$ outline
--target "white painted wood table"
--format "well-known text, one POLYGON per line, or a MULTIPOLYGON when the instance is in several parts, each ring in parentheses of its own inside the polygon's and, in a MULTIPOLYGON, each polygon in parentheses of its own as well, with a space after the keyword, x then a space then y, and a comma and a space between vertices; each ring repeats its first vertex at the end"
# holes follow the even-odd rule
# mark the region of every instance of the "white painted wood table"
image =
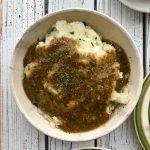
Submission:
POLYGON ((133 120, 133 114, 118 128, 116 130, 105 136, 92 141, 74 143, 57 140, 53 138, 45 136, 44 134, 40 132, 36 129, 26 120, 17 107, 11 95, 8 77, 9 65, 11 56, 15 45, 17 41, 27 27, 38 19, 44 15, 53 11, 58 10, 63 8, 78 7, 82 7, 96 10, 104 13, 112 17, 123 25, 129 32, 134 39, 140 51, 143 61, 145 74, 149 69, 149 65, 148 56, 149 58, 148 48, 150 51, 150 15, 137 12, 130 9, 123 5, 117 0, 44 0, 0 0, 2 3, 2 25, 1 40, 0 44, 1 48, 0 54, 1 58, 1 71, 0 78, 1 76, 0 85, 1 96, 0 101, 0 140, 0 146, 2 150, 71 150, 69 149, 85 146, 97 146, 109 148, 113 150, 138 150, 142 149, 138 141, 135 131, 133 120))

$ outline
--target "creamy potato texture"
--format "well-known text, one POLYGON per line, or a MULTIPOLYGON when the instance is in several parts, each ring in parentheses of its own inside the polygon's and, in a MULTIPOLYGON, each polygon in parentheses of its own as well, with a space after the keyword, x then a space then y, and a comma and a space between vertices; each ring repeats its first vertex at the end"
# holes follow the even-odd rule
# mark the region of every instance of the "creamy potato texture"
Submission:
MULTIPOLYGON (((67 37, 75 40, 78 41, 77 49, 79 54, 84 55, 94 55, 94 56, 97 60, 102 57, 107 55, 107 52, 115 51, 115 49, 112 45, 105 43, 107 42, 102 42, 102 37, 97 34, 90 26, 85 26, 85 23, 76 21, 68 23, 66 20, 60 20, 62 21, 57 21, 55 25, 53 25, 52 31, 46 35, 45 40, 45 42, 39 42, 37 46, 37 50, 39 48, 47 47, 49 46, 52 39, 56 38, 67 37)), ((129 94, 128 86, 124 87, 126 88, 123 88, 122 92, 118 93, 118 92, 114 90, 110 99, 110 101, 112 101, 123 104, 126 104, 130 101, 129 94)), ((118 74, 119 78, 122 78, 123 76, 122 71, 121 73, 118 69, 118 74)), ((86 59, 81 60, 86 63, 86 59)))
POLYGON ((71 38, 78 41, 79 45, 78 43, 77 49, 80 54, 87 55, 94 55, 96 59, 97 58, 101 57, 106 54, 107 51, 111 51, 116 50, 112 46, 106 43, 104 43, 101 41, 101 37, 90 27, 89 26, 85 26, 82 22, 75 22, 67 23, 67 22, 63 20, 61 21, 57 21, 55 25, 53 27, 54 30, 48 34, 46 36, 46 41, 44 42, 38 42, 40 43, 36 46, 39 47, 44 47, 49 46, 50 41, 55 38, 66 37, 71 38))
POLYGON ((116 107, 120 104, 127 104, 130 99, 128 87, 128 82, 130 74, 130 67, 128 59, 123 49, 115 43, 106 39, 104 39, 89 26, 82 22, 75 21, 73 22, 69 22, 62 20, 55 23, 52 27, 49 33, 46 34, 45 38, 29 48, 23 62, 24 68, 25 66, 23 83, 24 89, 29 99, 42 113, 49 120, 51 127, 57 127, 68 132, 81 132, 91 130, 101 125, 110 119, 116 107))

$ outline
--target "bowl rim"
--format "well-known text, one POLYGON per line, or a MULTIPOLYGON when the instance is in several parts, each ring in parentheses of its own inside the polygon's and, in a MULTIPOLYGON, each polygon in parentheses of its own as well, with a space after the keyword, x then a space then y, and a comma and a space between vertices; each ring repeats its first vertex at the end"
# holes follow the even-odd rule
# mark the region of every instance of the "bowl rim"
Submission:
MULTIPOLYGON (((87 12, 102 16, 108 20, 113 23, 125 33, 134 46, 136 50, 135 51, 137 55, 137 58, 139 62, 139 70, 140 68, 139 76, 140 80, 139 81, 139 85, 137 93, 137 100, 133 103, 131 108, 128 109, 128 112, 126 112, 126 115, 115 124, 114 124, 112 128, 108 129, 105 133, 97 135, 98 136, 88 137, 88 136, 83 139, 73 138, 74 139, 69 139, 66 137, 60 137, 56 135, 55 136, 47 133, 41 128, 37 127, 36 123, 27 115, 19 101, 20 101, 16 94, 15 93, 16 89, 13 87, 14 83, 13 82, 13 77, 11 72, 13 68, 9 67, 9 71, 10 87, 12 95, 15 100, 15 101, 21 112, 28 121, 31 124, 37 129, 43 133, 51 137, 61 140, 76 142, 83 141, 92 140, 103 136, 111 132, 122 124, 128 117, 131 114, 135 107, 137 103, 142 89, 143 77, 143 71, 142 62, 138 48, 135 43, 131 36, 125 28, 119 23, 111 17, 107 15, 97 11, 85 8, 66 8, 68 9, 63 9, 52 12, 42 17, 30 25, 23 33, 16 44, 13 51, 11 58, 10 66, 13 66, 14 54, 16 49, 20 42, 23 38, 27 31, 33 29, 36 24, 40 23, 44 20, 45 20, 51 16, 58 14, 62 12, 77 11, 81 11, 85 13, 87 12)), ((85 133, 84 131, 83 133, 85 133)), ((82 132, 81 133, 82 135, 82 132)))

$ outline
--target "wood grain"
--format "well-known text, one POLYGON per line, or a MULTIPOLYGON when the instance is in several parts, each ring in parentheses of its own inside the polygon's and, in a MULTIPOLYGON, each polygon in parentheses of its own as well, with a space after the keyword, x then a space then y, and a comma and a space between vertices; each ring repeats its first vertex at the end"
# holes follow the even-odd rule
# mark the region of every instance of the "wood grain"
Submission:
POLYGON ((2 131, 0 134, 3 140, 1 146, 3 150, 49 150, 69 150, 73 148, 91 146, 97 145, 97 146, 109 148, 113 150, 140 150, 141 148, 136 135, 135 132, 133 120, 133 114, 127 120, 127 121, 114 131, 107 135, 98 139, 85 142, 78 142, 74 143, 59 140, 49 137, 48 142, 48 147, 45 146, 45 135, 37 130, 28 123, 24 117, 20 112, 17 107, 13 98, 10 91, 8 73, 9 75, 9 65, 11 56, 15 45, 18 40, 27 27, 38 19, 46 13, 50 13, 50 12, 65 8, 81 8, 98 9, 98 11, 102 12, 112 17, 123 25, 131 35, 134 39, 140 51, 142 57, 143 55, 143 48, 145 43, 145 50, 147 54, 143 59, 146 59, 147 69, 148 72, 149 66, 148 58, 150 58, 150 15, 147 14, 146 17, 145 24, 143 18, 143 14, 132 10, 128 8, 123 5, 117 0, 3 0, 2 27, 2 34, 0 58, 1 58, 0 65, 1 65, 0 92, 0 116, 1 122, 0 131, 2 131), (146 28, 146 32, 144 35, 143 31, 144 25, 146 28))
MULTIPOLYGON (((2 74, 1 76, 2 72, 1 65, 1 60, 2 50, 1 52, 2 46, 2 0, 0 0, 0 112, 2 112, 2 103, 1 99, 2 95, 2 89, 1 78, 2 74)), ((3 118, 2 117, 2 113, 0 113, 0 149, 2 149, 2 142, 3 144, 2 137, 2 122, 3 118)))
POLYGON ((18 40, 26 28, 37 19, 41 16, 43 15, 44 9, 42 1, 36 0, 38 1, 30 0, 5 0, 3 3, 4 8, 3 11, 3 18, 2 41, 2 76, 1 80, 2 84, 2 95, 1 99, 2 101, 3 133, 3 148, 1 149, 12 150, 29 150, 33 149, 36 150, 41 149, 45 149, 44 135, 39 132, 35 128, 31 126, 20 112, 13 99, 10 91, 8 73, 9 75, 9 65, 11 56, 15 45, 18 40))
POLYGON ((2 31, 2 0, 0 0, 0 34, 2 31))
POLYGON ((147 14, 146 17, 146 47, 147 57, 147 61, 146 62, 147 66, 146 71, 149 72, 150 70, 150 14, 147 14))

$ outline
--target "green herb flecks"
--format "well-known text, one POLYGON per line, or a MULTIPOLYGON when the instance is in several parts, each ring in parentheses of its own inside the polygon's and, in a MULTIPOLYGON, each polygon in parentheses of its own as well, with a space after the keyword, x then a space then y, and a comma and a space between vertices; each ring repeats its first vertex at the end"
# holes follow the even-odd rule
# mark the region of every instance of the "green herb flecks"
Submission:
POLYGON ((74 35, 74 34, 73 30, 71 33, 70 31, 70 34, 74 35))
POLYGON ((94 48, 94 45, 91 41, 91 44, 94 48))
POLYGON ((61 84, 60 85, 61 88, 66 89, 71 85, 72 85, 72 80, 71 75, 70 77, 67 73, 67 75, 65 75, 61 84))

